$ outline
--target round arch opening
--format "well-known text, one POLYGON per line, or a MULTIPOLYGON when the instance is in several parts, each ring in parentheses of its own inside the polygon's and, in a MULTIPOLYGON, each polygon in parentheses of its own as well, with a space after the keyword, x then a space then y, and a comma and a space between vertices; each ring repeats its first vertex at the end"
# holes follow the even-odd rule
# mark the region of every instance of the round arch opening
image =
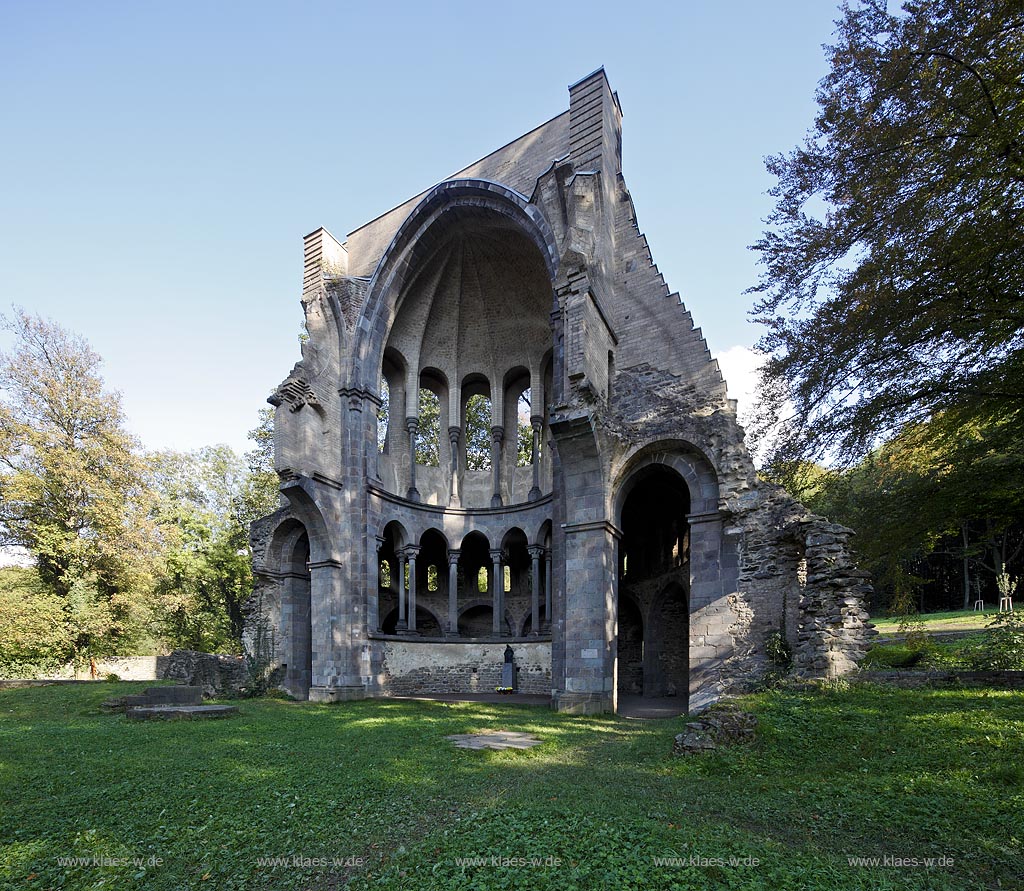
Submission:
POLYGON ((638 472, 622 505, 620 522, 623 536, 619 548, 618 584, 616 689, 619 698, 631 696, 689 698, 689 636, 690 530, 687 518, 691 507, 690 493, 685 481, 673 468, 653 463, 638 472))

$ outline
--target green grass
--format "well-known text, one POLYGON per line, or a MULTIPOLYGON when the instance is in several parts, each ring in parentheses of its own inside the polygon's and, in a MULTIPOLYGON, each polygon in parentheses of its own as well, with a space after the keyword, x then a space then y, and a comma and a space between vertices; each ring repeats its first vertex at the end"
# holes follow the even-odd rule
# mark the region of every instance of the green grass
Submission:
MULTIPOLYGON (((992 621, 997 614, 993 608, 985 612, 963 611, 952 611, 920 614, 920 618, 929 633, 944 631, 983 629, 992 621)), ((872 617, 871 621, 882 635, 900 633, 898 627, 902 617, 872 617)))
POLYGON ((986 631, 952 640, 944 641, 931 641, 925 649, 917 649, 898 642, 881 642, 869 649, 862 664, 862 668, 872 670, 912 669, 917 670, 970 670, 978 668, 977 657, 986 639, 986 631))
POLYGON ((671 758, 670 743, 685 721, 637 722, 608 717, 576 718, 541 709, 502 705, 375 701, 329 706, 271 700, 242 702, 241 718, 197 723, 133 723, 97 710, 103 698, 133 689, 129 683, 0 690, 0 887, 24 889, 372 889, 581 889, 947 889, 1020 887, 1024 802, 1024 694, 992 691, 906 691, 865 685, 832 691, 765 693, 743 700, 761 718, 758 739, 750 745, 689 759, 671 758), (442 737, 486 728, 531 731, 545 741, 533 750, 500 752, 457 750, 442 737), (848 856, 952 857, 946 867, 850 866, 848 856), (258 866, 257 857, 362 858, 362 866, 258 866), (57 857, 163 858, 159 866, 60 866, 57 857), (458 865, 456 857, 539 858, 541 865, 458 865), (758 858, 757 866, 713 862, 729 856, 758 858), (660 866, 655 857, 683 857, 688 865, 660 866))

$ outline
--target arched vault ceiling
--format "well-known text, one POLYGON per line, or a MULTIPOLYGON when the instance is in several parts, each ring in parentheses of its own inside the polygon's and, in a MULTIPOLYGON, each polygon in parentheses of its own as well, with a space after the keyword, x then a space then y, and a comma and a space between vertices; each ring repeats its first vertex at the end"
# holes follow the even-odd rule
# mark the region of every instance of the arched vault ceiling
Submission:
POLYGON ((399 308, 387 343, 420 368, 433 367, 440 369, 454 386, 468 374, 481 373, 498 386, 502 375, 514 366, 538 368, 551 343, 550 320, 551 286, 543 261, 532 242, 513 228, 492 225, 482 226, 476 218, 464 216, 452 224, 433 252, 423 258, 399 300, 399 308))

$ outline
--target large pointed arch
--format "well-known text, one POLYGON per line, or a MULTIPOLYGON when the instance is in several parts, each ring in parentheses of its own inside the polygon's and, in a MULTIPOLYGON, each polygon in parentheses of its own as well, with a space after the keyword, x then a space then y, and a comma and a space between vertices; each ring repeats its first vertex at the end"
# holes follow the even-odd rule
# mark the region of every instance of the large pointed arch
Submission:
POLYGON ((384 343, 397 308, 397 302, 404 287, 421 263, 436 247, 445 227, 439 224, 446 220, 476 213, 495 215, 517 229, 535 244, 553 283, 557 275, 559 251, 553 231, 541 211, 523 195, 505 186, 482 179, 446 180, 429 191, 401 226, 379 261, 369 284, 362 321, 358 327, 354 346, 355 366, 352 370, 354 386, 374 392, 379 385, 380 361, 384 343))

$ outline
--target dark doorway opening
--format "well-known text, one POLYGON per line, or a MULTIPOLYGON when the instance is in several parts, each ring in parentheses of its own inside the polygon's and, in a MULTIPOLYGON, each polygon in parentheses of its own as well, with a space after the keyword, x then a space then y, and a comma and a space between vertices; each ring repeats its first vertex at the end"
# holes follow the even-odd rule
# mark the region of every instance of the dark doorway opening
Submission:
POLYGON ((621 518, 623 537, 620 545, 618 575, 617 693, 619 697, 637 696, 654 697, 675 696, 687 700, 689 691, 689 622, 688 600, 690 567, 688 514, 690 509, 689 491, 683 478, 672 469, 661 465, 652 465, 641 471, 624 503, 621 518))

